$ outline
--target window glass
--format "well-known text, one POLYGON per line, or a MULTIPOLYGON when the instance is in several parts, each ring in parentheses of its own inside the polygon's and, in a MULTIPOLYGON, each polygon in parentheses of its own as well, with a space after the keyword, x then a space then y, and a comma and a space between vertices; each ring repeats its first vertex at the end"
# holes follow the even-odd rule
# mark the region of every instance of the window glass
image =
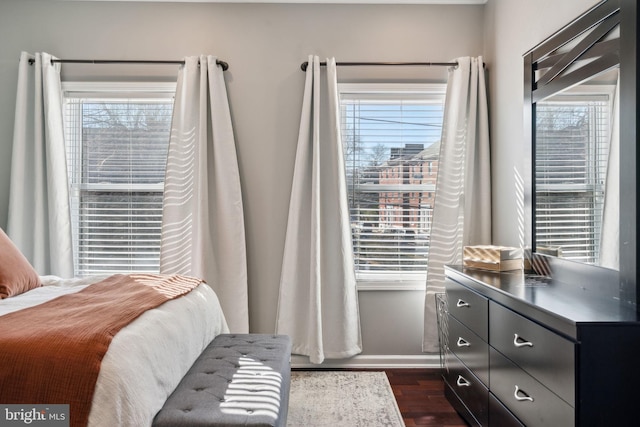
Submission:
POLYGON ((340 85, 341 122, 356 273, 359 281, 424 281, 425 277, 438 165, 439 147, 442 125, 445 85, 354 85, 340 85))
POLYGON ((170 85, 161 88, 135 84, 130 87, 103 84, 95 88, 88 85, 74 90, 72 84, 66 84, 64 112, 74 240, 74 263, 77 276, 104 273, 118 273, 135 271, 158 272, 164 180, 170 131, 174 86, 170 85))

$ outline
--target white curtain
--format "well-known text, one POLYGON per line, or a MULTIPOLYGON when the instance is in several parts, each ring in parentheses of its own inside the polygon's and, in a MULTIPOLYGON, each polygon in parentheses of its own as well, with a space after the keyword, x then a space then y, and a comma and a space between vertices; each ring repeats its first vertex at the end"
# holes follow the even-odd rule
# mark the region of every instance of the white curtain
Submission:
POLYGON ((487 101, 484 70, 482 57, 474 58, 457 58, 458 66, 450 69, 445 102, 444 119, 439 161, 428 264, 423 347, 424 352, 439 351, 435 304, 435 294, 444 291, 444 265, 462 263, 462 249, 464 245, 491 244, 491 203, 490 156, 487 101))
POLYGON ((63 102, 60 77, 60 64, 52 64, 53 57, 46 53, 29 54, 23 51, 20 58, 16 102, 8 216, 7 233, 40 275, 51 274, 66 278, 73 276, 73 248, 63 123, 63 102))
POLYGON ((362 352, 357 293, 352 250, 343 155, 340 131, 339 108, 335 59, 327 60, 326 83, 323 84, 318 56, 310 56, 306 77, 301 119, 291 195, 280 285, 276 332, 291 335, 294 353, 308 356, 312 363, 321 364, 325 358, 346 358, 362 352))
POLYGON ((613 99, 611 103, 610 123, 609 154, 607 168, 607 173, 605 187, 605 201, 603 209, 603 215, 601 235, 600 256, 599 264, 604 267, 619 270, 619 220, 620 192, 619 173, 620 157, 619 145, 620 147, 619 128, 619 93, 620 87, 618 78, 613 99))
POLYGON ((165 181, 160 268, 161 272, 193 275, 204 279, 217 293, 231 332, 245 333, 249 330, 248 309, 246 249, 243 206, 237 156, 229 106, 223 72, 214 56, 186 57, 179 72, 174 107, 165 181))

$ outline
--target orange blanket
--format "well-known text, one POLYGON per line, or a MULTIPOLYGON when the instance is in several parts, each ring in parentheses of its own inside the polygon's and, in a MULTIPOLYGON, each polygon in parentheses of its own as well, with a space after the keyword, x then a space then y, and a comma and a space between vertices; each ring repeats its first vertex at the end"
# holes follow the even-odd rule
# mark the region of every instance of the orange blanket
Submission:
POLYGON ((36 306, 5 315, 0 317, 0 404, 70 404, 70 426, 86 426, 93 395, 102 359, 116 333, 147 310, 157 307, 167 301, 187 293, 199 285, 201 280, 189 277, 142 274, 128 275, 115 275, 73 294, 65 295, 36 306))

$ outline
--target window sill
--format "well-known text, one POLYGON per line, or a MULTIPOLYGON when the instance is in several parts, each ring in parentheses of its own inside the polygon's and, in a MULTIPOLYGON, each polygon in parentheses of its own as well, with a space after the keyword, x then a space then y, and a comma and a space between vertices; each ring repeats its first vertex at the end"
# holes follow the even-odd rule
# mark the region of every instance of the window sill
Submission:
POLYGON ((392 282, 394 281, 357 280, 357 290, 360 291, 418 291, 422 291, 426 290, 426 281, 409 280, 392 282))

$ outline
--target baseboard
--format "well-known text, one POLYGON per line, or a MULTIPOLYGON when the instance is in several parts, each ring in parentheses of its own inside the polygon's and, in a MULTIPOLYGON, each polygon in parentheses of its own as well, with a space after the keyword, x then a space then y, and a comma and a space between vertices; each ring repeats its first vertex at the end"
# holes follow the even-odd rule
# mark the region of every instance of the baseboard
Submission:
POLYGON ((327 359, 321 364, 311 364, 307 356, 292 355, 291 362, 292 368, 297 369, 369 369, 373 368, 377 369, 384 368, 440 368, 440 358, 438 354, 424 354, 422 355, 359 355, 348 359, 332 360, 327 359))

